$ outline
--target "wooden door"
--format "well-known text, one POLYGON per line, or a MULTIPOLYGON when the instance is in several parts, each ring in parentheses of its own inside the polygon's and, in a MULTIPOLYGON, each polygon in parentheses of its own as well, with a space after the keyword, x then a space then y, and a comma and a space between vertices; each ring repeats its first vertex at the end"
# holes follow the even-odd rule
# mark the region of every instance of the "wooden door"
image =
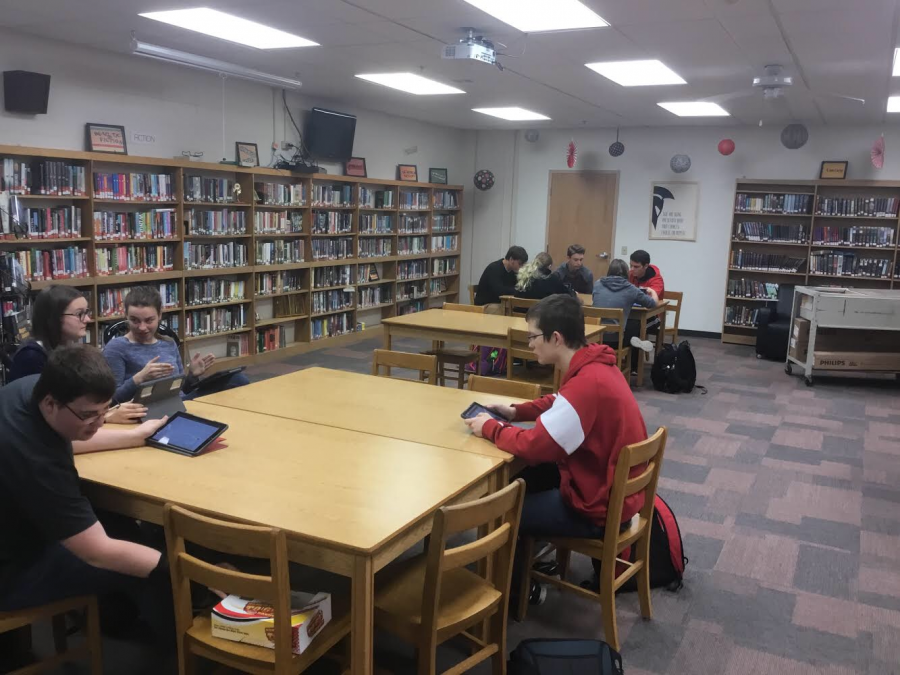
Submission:
POLYGON ((547 249, 553 259, 555 267, 566 261, 566 251, 569 245, 577 243, 585 247, 585 266, 592 271, 595 279, 605 276, 610 260, 614 258, 613 243, 617 205, 618 183, 618 172, 586 171, 551 171, 548 204, 547 249))

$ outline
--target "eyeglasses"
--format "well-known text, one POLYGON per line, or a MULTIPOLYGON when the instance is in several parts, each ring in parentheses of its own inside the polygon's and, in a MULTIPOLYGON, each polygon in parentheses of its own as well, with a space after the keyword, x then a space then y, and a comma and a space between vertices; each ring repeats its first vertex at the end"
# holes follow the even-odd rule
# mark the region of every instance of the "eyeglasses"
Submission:
POLYGON ((539 337, 546 337, 546 335, 542 333, 539 333, 535 334, 531 334, 527 335, 527 340, 529 344, 535 339, 539 337))
POLYGON ((81 421, 87 423, 91 423, 95 422, 106 415, 109 411, 109 406, 102 410, 96 413, 87 413, 89 414, 80 413, 72 408, 67 404, 63 404, 71 413, 81 421))
POLYGON ((77 312, 69 313, 63 313, 64 316, 72 316, 77 318, 78 320, 83 321, 87 318, 90 319, 91 312, 88 308, 83 310, 78 310, 77 312))

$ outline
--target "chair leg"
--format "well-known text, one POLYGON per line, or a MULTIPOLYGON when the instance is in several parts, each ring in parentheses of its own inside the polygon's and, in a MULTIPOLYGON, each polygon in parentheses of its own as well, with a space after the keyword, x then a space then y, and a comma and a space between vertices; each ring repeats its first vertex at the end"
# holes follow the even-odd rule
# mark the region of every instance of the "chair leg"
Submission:
POLYGON ((63 654, 67 649, 67 627, 65 614, 60 614, 52 617, 52 628, 54 647, 56 654, 63 654))
POLYGON ((522 537, 522 554, 520 576, 520 584, 518 602, 516 610, 516 617, 519 622, 524 621, 526 616, 529 600, 531 581, 531 572, 534 544, 534 539, 530 537, 522 537))
POLYGON ((96 598, 92 598, 87 606, 86 621, 86 638, 90 649, 91 671, 91 675, 103 675, 102 642, 98 607, 96 598))
POLYGON ((417 667, 417 675, 436 675, 436 645, 432 644, 428 647, 424 648, 418 645, 416 649, 417 667))
POLYGON ((615 565, 613 564, 611 569, 606 569, 607 566, 603 565, 600 570, 600 591, 602 619, 605 640, 617 651, 620 649, 617 626, 615 603, 615 594, 613 589, 615 577, 615 565))
POLYGON ((489 641, 498 645, 498 652, 492 656, 492 675, 506 675, 507 649, 507 643, 506 639, 507 629, 507 622, 504 612, 502 611, 503 605, 501 604, 500 608, 489 620, 489 641))
POLYGON ((565 580, 566 579, 570 561, 571 552, 566 549, 559 549, 558 547, 556 556, 561 580, 565 580))
POLYGON ((642 539, 638 541, 635 550, 637 555, 637 559, 642 562, 643 566, 641 570, 637 573, 637 582, 639 599, 642 617, 646 619, 652 619, 652 608, 650 590, 649 566, 650 544, 650 534, 649 529, 645 533, 642 539))

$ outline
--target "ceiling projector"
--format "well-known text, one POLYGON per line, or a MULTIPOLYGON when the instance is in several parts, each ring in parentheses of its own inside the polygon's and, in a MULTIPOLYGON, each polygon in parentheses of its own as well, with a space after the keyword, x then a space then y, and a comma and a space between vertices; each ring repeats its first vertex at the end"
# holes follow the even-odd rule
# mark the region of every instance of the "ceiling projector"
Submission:
POLYGON ((474 60, 492 65, 496 65, 496 52, 492 43, 481 36, 476 36, 473 29, 467 29, 467 36, 454 45, 445 45, 442 50, 442 58, 450 60, 474 60))

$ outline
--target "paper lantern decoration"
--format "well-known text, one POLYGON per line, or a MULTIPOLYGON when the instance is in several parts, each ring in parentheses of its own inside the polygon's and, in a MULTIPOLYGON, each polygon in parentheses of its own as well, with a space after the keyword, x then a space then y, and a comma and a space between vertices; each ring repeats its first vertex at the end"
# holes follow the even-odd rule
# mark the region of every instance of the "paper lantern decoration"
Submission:
POLYGON ((577 150, 574 141, 570 141, 567 147, 566 154, 566 163, 569 169, 574 167, 576 163, 577 157, 577 150))
POLYGON ((625 148, 624 144, 619 141, 619 130, 617 129, 616 141, 609 146, 609 154, 613 157, 617 157, 621 156, 625 152, 625 148))
POLYGON ((874 143, 871 149, 871 161, 874 167, 878 169, 882 169, 884 165, 885 143, 883 133, 874 143))
POLYGON ((718 144, 718 151, 724 156, 731 155, 734 151, 736 146, 732 139, 722 139, 718 144))
POLYGON ((525 140, 530 143, 536 143, 539 139, 540 135, 538 130, 531 129, 525 131, 524 136, 525 140))
POLYGON ((809 137, 808 129, 803 125, 798 123, 794 123, 786 126, 781 133, 781 143, 788 149, 798 149, 805 145, 809 137))
POLYGON ((475 173, 474 180, 474 184, 477 189, 484 191, 491 189, 494 185, 495 181, 494 175, 490 170, 483 169, 475 173))
POLYGON ((675 154, 670 161, 670 167, 672 171, 679 174, 687 172, 691 166, 691 160, 689 156, 684 154, 675 154))

